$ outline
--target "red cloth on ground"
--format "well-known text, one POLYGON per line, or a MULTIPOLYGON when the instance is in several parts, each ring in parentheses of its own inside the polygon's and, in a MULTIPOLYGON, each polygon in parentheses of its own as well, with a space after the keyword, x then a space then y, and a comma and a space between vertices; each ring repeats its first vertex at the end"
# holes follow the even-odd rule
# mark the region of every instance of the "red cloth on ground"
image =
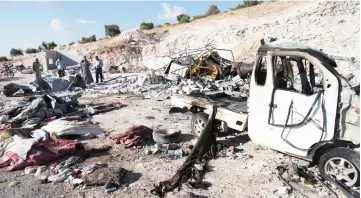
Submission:
POLYGON ((29 152, 27 160, 23 160, 16 154, 11 152, 7 152, 0 161, 0 167, 4 167, 9 166, 13 161, 15 165, 8 169, 12 171, 16 170, 20 170, 25 168, 29 166, 39 165, 43 165, 59 159, 62 157, 71 155, 80 156, 84 154, 85 150, 83 144, 81 143, 69 140, 60 140, 62 141, 50 142, 42 142, 34 145, 29 152))
POLYGON ((144 140, 145 140, 150 136, 153 131, 153 129, 147 127, 142 125, 138 126, 133 126, 128 129, 125 133, 119 134, 119 136, 114 138, 111 138, 117 143, 115 144, 120 144, 124 145, 125 148, 127 148, 135 146, 140 146, 144 140))

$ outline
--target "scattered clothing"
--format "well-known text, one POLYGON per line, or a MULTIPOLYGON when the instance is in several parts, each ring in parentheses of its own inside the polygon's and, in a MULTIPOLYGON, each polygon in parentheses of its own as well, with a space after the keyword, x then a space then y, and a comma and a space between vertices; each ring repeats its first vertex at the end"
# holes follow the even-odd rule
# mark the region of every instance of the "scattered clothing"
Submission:
POLYGON ((140 146, 143 142, 144 140, 151 139, 151 134, 152 136, 153 129, 147 127, 142 125, 138 126, 133 126, 129 128, 126 132, 119 135, 118 137, 112 138, 116 143, 116 144, 120 144, 124 145, 125 148, 129 148, 135 146, 140 146))
POLYGON ((41 129, 50 134, 55 134, 56 136, 75 135, 85 135, 89 133, 96 135, 96 136, 102 134, 103 132, 99 125, 95 125, 91 124, 88 122, 83 122, 69 121, 65 119, 58 119, 49 123, 41 128, 41 129))
POLYGON ((80 156, 73 156, 71 157, 67 160, 65 161, 64 166, 69 166, 73 165, 77 163, 79 163, 85 160, 80 156))
POLYGON ((103 163, 96 163, 92 164, 84 168, 83 167, 82 173, 82 177, 83 177, 87 175, 100 168, 107 167, 107 164, 103 163))
POLYGON ((43 142, 34 144, 28 153, 28 158, 25 160, 21 159, 16 153, 10 152, 6 152, 4 156, 0 160, 0 167, 6 167, 12 165, 8 170, 14 171, 23 169, 29 166, 39 165, 43 165, 60 159, 61 157, 73 155, 71 156, 83 156, 85 152, 84 145, 78 142, 66 140, 51 142, 43 142))
POLYGON ((49 141, 50 139, 48 134, 44 131, 40 129, 38 129, 34 131, 31 134, 31 136, 39 141, 49 141))
POLYGON ((37 139, 33 138, 27 139, 23 139, 19 136, 18 135, 14 135, 14 139, 13 142, 9 143, 6 148, 5 150, 5 154, 9 152, 11 152, 17 154, 21 159, 26 160, 28 152, 30 151, 32 146, 36 143, 37 143, 37 139))

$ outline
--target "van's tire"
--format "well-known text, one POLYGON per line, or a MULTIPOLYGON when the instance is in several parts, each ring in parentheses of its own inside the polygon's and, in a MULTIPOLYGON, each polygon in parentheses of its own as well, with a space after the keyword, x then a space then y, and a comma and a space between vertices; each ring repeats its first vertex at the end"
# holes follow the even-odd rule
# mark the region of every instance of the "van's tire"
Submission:
POLYGON ((331 177, 343 183, 349 187, 360 187, 360 154, 355 151, 350 149, 344 148, 334 148, 329 150, 321 156, 318 166, 321 174, 326 180, 331 180, 331 177))
POLYGON ((193 134, 199 137, 203 130, 208 120, 208 114, 207 114, 203 112, 198 112, 192 116, 191 122, 191 126, 193 134))
POLYGON ((181 132, 180 130, 164 129, 161 129, 153 131, 152 136, 153 136, 153 140, 157 143, 176 143, 180 141, 181 137, 181 132))
MULTIPOLYGON (((194 114, 191 121, 191 125, 192 133, 199 137, 208 120, 208 114, 207 114, 203 112, 197 112, 199 113, 194 114)), ((225 133, 230 132, 230 128, 228 126, 226 122, 224 122, 224 128, 220 129, 219 133, 220 132, 225 133)), ((218 127, 222 126, 221 125, 221 120, 218 124, 218 127)))

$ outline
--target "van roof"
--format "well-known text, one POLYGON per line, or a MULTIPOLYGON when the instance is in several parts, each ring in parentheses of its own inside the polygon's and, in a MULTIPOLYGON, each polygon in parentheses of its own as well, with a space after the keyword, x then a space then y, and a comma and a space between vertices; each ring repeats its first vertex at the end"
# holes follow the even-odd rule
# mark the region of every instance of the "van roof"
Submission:
POLYGON ((262 52, 279 50, 284 51, 289 51, 287 50, 296 51, 303 51, 313 55, 317 57, 323 57, 327 62, 331 64, 332 67, 337 67, 335 60, 325 53, 319 50, 313 48, 306 45, 295 42, 291 40, 285 39, 280 39, 282 40, 277 40, 263 45, 259 48, 258 53, 262 52))

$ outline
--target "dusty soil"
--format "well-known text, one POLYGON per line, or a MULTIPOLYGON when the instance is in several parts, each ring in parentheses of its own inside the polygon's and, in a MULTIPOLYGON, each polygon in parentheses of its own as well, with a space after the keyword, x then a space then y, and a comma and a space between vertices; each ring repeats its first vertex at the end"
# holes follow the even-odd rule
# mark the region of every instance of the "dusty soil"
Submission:
MULTIPOLYGON (((4 169, 0 171, 0 189, 3 197, 97 197, 155 197, 149 193, 155 183, 171 178, 185 158, 172 159, 162 154, 154 155, 146 155, 143 149, 125 149, 118 145, 114 144, 110 138, 115 135, 124 131, 129 127, 135 124, 141 124, 155 129, 160 128, 169 128, 180 129, 183 134, 183 143, 195 142, 196 138, 191 134, 190 121, 191 117, 173 117, 169 115, 170 100, 158 101, 127 95, 116 95, 104 97, 93 97, 89 95, 79 99, 81 103, 121 102, 127 105, 121 109, 94 116, 93 120, 100 122, 100 126, 108 133, 107 137, 85 141, 89 146, 104 145, 110 145, 114 147, 108 152, 97 155, 92 155, 83 162, 75 165, 77 167, 84 167, 96 162, 102 162, 115 167, 123 167, 129 171, 124 178, 122 187, 113 193, 104 193, 104 187, 95 187, 84 189, 73 188, 64 183, 55 184, 51 183, 41 184, 33 175, 24 175, 22 171, 9 172, 4 169), (20 185, 13 187, 7 186, 10 181, 21 181, 20 185), (146 116, 152 116, 155 118, 148 120, 146 116)), ((230 157, 220 157, 210 161, 211 172, 206 173, 205 180, 213 185, 208 190, 192 189, 184 184, 181 191, 192 192, 203 197, 304 197, 298 192, 279 194, 278 190, 284 186, 277 176, 276 166, 297 162, 297 159, 275 152, 252 143, 246 133, 223 136, 219 138, 225 144, 237 146, 245 156, 234 159, 230 157)), ((12 82, 21 83, 30 82, 34 75, 25 75, 17 74, 12 82)), ((301 186, 299 191, 311 197, 320 197, 315 190, 305 188, 301 186)), ((0 87, 10 82, 5 79, 1 79, 0 87)), ((1 96, 2 102, 17 99, 15 98, 7 98, 1 96)), ((148 142, 147 145, 153 145, 153 142, 148 142)), ((327 192, 324 196, 328 198, 327 192)))

